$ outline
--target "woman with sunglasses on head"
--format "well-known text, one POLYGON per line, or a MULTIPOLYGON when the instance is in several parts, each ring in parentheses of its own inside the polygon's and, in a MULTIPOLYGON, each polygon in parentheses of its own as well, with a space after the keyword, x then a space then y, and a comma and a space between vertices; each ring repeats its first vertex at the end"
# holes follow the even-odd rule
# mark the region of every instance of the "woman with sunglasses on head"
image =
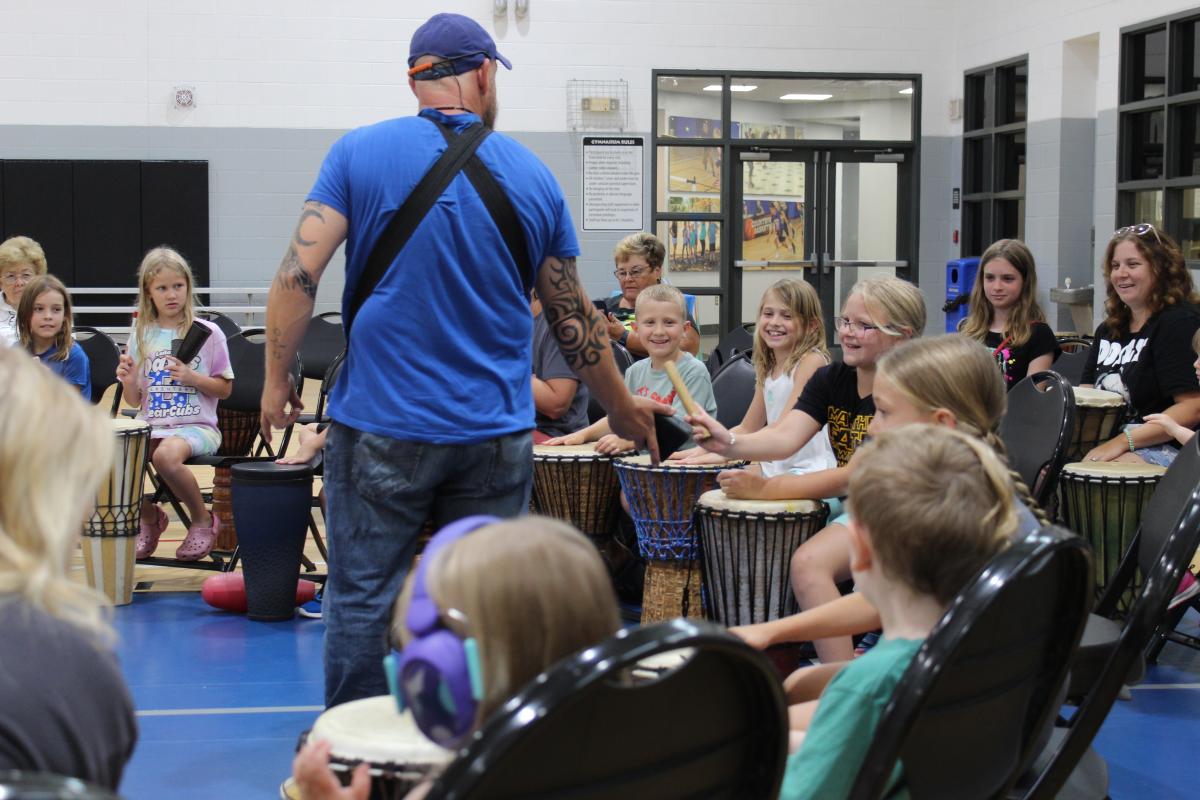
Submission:
POLYGON ((1098 326, 1081 384, 1121 394, 1126 402, 1127 421, 1133 423, 1085 455, 1087 461, 1142 461, 1167 467, 1179 450, 1172 436, 1159 424, 1140 424, 1147 415, 1164 413, 1182 427, 1194 429, 1200 424, 1200 385, 1192 365, 1195 357, 1189 346, 1200 325, 1200 295, 1196 291, 1179 247, 1168 234, 1147 223, 1117 229, 1106 248, 1103 269, 1107 284, 1106 319, 1098 326))
MULTIPOLYGON (((595 302, 603 302, 608 334, 612 341, 619 342, 628 349, 635 359, 647 358, 648 353, 637 333, 631 329, 636 299, 643 289, 662 282, 662 269, 667 249, 660 239, 652 234, 641 232, 628 236, 618 243, 614 251, 615 274, 620 286, 620 293, 595 302)), ((695 322, 689 310, 680 348, 694 356, 699 352, 699 337, 695 322)))

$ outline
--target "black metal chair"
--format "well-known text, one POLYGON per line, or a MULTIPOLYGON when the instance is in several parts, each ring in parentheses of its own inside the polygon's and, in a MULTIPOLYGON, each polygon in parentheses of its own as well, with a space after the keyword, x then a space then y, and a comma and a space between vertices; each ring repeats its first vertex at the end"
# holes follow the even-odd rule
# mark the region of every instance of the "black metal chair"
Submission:
MULTIPOLYGON (((98 405, 109 387, 117 384, 116 373, 121 353, 119 345, 105 332, 97 328, 89 326, 73 326, 73 333, 77 342, 88 357, 91 383, 90 392, 91 402, 98 405)), ((111 404, 110 414, 115 417, 121 401, 121 391, 119 387, 111 404)))
POLYGON ((710 375, 714 377, 723 365, 739 353, 752 353, 753 348, 755 323, 746 323, 731 330, 722 336, 717 345, 710 354, 706 362, 710 375))
POLYGON ((1069 720, 1061 720, 1046 748, 1018 787, 1019 796, 1032 798, 1079 797, 1105 797, 1107 790, 1106 764, 1089 748, 1124 685, 1142 674, 1147 646, 1164 620, 1166 608, 1200 540, 1200 438, 1194 438, 1182 450, 1159 483, 1143 514, 1140 528, 1120 566, 1089 618, 1071 669, 1069 695, 1079 707, 1069 720), (1108 618, 1139 567, 1144 577, 1143 586, 1122 623, 1108 618))
POLYGON ((781 685, 767 659, 722 629, 708 622, 680 619, 619 633, 608 640, 554 665, 494 714, 439 777, 428 797, 445 799, 519 797, 588 799, 618 797, 655 798, 768 798, 778 794, 786 759, 787 721, 781 685), (639 681, 631 672, 640 660, 685 647, 694 650, 681 666, 639 681))
POLYGON ((1052 371, 1035 373, 1018 382, 1007 394, 1007 411, 999 427, 999 435, 1005 446, 1009 463, 1031 489, 1035 502, 1044 507, 1053 495, 1066 457, 1066 453, 1075 422, 1075 402, 1073 389, 1060 375, 1052 371))
MULTIPOLYGON (((627 370, 636 361, 630 351, 617 341, 610 341, 615 362, 620 373, 624 375, 627 370)), ((606 415, 606 411, 596 398, 589 391, 588 412, 589 424, 593 423, 606 415)))
POLYGON ((346 349, 346 339, 340 316, 335 312, 331 315, 319 315, 312 318, 309 323, 304 337, 298 349, 303 376, 307 379, 322 380, 333 363, 346 349))
POLYGON ((219 311, 210 308, 206 309, 200 309, 195 312, 195 316, 206 320, 216 325, 228 339, 241 333, 243 330, 241 326, 229 316, 219 311))
POLYGON ((343 350, 332 361, 322 376, 316 406, 313 413, 302 413, 293 425, 289 425, 285 430, 279 449, 279 453, 284 454, 287 450, 296 425, 304 426, 315 423, 326 424, 331 421, 326 412, 329 395, 341 372, 347 351, 343 350))
POLYGON ((712 379, 712 388, 717 407, 716 419, 727 428, 740 424, 754 397, 756 381, 755 371, 748 352, 740 352, 724 364, 712 379))
POLYGON ((903 763, 903 784, 913 798, 1001 798, 1016 781, 1052 726, 1071 656, 1083 630, 1091 595, 1091 562, 1086 543, 1068 531, 1048 527, 1018 541, 994 558, 952 603, 908 667, 881 718, 849 796, 854 800, 874 800, 885 795, 897 758, 903 763))
POLYGON ((47 773, 36 773, 13 770, 0 770, 0 798, 16 800, 119 800, 119 796, 106 789, 75 778, 55 775, 47 773))

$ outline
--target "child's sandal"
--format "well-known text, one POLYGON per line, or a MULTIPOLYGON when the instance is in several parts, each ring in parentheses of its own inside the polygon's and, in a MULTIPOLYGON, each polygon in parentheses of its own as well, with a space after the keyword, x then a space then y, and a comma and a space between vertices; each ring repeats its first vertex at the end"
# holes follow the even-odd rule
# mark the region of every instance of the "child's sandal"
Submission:
POLYGON ((162 508, 155 506, 156 518, 153 523, 141 522, 138 535, 136 540, 135 555, 136 559, 144 559, 150 557, 156 550, 160 536, 168 526, 169 520, 162 508))
POLYGON ((204 558, 211 552, 218 536, 220 524, 217 516, 214 512, 211 516, 211 527, 201 527, 193 525, 188 530, 187 536, 175 553, 177 559, 187 561, 196 561, 204 558))

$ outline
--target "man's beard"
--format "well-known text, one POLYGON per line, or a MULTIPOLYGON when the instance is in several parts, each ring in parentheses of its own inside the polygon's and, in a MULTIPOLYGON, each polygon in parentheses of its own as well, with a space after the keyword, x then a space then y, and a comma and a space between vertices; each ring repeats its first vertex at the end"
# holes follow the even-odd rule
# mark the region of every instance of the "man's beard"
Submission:
POLYGON ((480 116, 483 123, 488 129, 494 129, 496 120, 498 115, 498 104, 495 90, 493 90, 484 101, 484 107, 480 116))

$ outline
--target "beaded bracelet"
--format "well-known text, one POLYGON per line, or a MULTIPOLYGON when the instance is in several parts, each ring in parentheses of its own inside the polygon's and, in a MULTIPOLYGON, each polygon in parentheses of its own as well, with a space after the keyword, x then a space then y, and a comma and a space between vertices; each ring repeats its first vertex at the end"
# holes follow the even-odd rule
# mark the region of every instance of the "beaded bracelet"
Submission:
POLYGON ((1129 446, 1129 450, 1132 454, 1136 450, 1132 434, 1130 430, 1126 429, 1124 432, 1129 446))

